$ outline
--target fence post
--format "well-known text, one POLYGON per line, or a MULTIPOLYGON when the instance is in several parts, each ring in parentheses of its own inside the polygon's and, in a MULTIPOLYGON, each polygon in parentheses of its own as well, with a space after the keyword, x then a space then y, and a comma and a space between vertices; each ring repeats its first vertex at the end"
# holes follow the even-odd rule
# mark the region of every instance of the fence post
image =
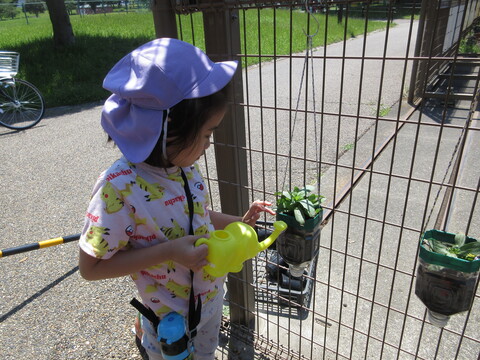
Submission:
MULTIPOLYGON (((447 60, 440 61, 438 58, 454 56, 456 47, 455 43, 445 50, 444 47, 446 35, 446 27, 449 21, 450 4, 443 4, 441 0, 423 1, 418 28, 414 57, 419 59, 413 60, 408 101, 411 103, 415 103, 417 99, 424 99, 424 93, 431 82, 433 77, 437 75, 448 62, 447 60)), ((462 25, 464 20, 464 15, 462 18, 462 25)))
POLYGON ((26 22, 28 26, 29 23, 27 13, 25 8, 25 4, 22 4, 22 10, 25 16, 26 22))
POLYGON ((152 0, 152 11, 153 15, 156 38, 166 37, 173 38, 178 38, 177 26, 176 21, 176 16, 174 10, 172 6, 171 1, 157 0, 152 0))
MULTIPOLYGON (((408 102, 413 105, 417 100, 422 98, 422 85, 425 79, 425 74, 420 71, 419 69, 420 65, 421 67, 420 60, 416 59, 413 62, 412 67, 410 83, 409 89, 408 102)), ((422 42, 424 38, 426 29, 425 26, 425 19, 427 11, 428 3, 426 2, 422 2, 419 21, 418 26, 417 35, 414 54, 415 57, 419 57, 421 55, 422 47, 422 42)))
MULTIPOLYGON (((239 59, 238 69, 229 90, 229 98, 232 104, 223 121, 221 126, 215 133, 215 152, 222 212, 237 215, 243 214, 248 208, 249 202, 247 186, 248 182, 247 169, 247 164, 244 109, 238 103, 243 103, 243 89, 241 59, 239 59)), ((228 9, 228 0, 224 2, 207 0, 198 1, 207 6, 202 9, 204 26, 206 51, 210 58, 215 61, 233 59, 241 52, 239 19, 238 10, 228 9)), ((254 305, 253 270, 251 261, 245 263, 242 271, 229 276, 227 285, 230 305, 230 321, 233 326, 241 325, 252 329, 255 319, 253 313, 254 305)), ((238 344, 233 344, 230 338, 230 349, 237 347, 238 351, 238 344)), ((244 341, 242 342, 242 353, 247 354, 244 341)))

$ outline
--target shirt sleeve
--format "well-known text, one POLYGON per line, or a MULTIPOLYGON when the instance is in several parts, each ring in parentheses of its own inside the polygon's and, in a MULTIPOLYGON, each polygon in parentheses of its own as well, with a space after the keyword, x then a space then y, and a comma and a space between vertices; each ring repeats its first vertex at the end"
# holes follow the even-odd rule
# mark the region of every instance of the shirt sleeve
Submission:
POLYGON ((105 259, 109 259, 118 251, 127 247, 129 243, 130 234, 134 233, 135 226, 134 217, 132 216, 130 206, 126 204, 124 198, 111 182, 107 181, 101 181, 94 190, 92 197, 89 204, 85 218, 85 223, 80 240, 79 245, 82 250, 88 254, 97 258, 105 259))

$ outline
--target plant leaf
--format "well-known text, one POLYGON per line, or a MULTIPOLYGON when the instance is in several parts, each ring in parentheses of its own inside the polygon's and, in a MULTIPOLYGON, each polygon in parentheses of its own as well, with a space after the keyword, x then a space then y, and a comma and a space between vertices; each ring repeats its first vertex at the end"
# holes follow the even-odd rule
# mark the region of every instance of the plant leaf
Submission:
POLYGON ((305 221, 304 215, 303 214, 301 210, 297 208, 295 208, 294 213, 295 218, 297 222, 301 225, 304 225, 305 221))
POLYGON ((469 253, 463 257, 466 260, 470 261, 474 261, 476 258, 475 254, 469 253))
POLYGON ((457 233, 455 236, 454 241, 455 239, 455 244, 460 247, 464 245, 465 244, 466 236, 464 233, 457 233))
POLYGON ((290 199, 292 198, 291 194, 287 191, 283 191, 282 194, 282 196, 289 200, 290 199))
POLYGON ((452 250, 451 246, 450 246, 443 242, 439 240, 433 239, 428 239, 429 243, 433 251, 437 253, 452 257, 457 257, 457 255, 450 250, 452 250))
POLYGON ((295 186, 292 191, 285 191, 274 193, 278 196, 277 201, 277 212, 286 214, 295 217, 302 226, 308 218, 313 218, 320 212, 321 208, 320 203, 324 197, 320 195, 313 193, 314 187, 311 185, 301 189, 295 186))
POLYGON ((312 203, 312 202, 306 199, 302 200, 299 203, 303 208, 308 216, 312 218, 315 217, 315 207, 312 203))
POLYGON ((480 242, 476 241, 468 243, 467 243, 460 247, 458 253, 458 257, 466 259, 469 254, 473 255, 473 259, 474 258, 479 255, 480 255, 480 242))

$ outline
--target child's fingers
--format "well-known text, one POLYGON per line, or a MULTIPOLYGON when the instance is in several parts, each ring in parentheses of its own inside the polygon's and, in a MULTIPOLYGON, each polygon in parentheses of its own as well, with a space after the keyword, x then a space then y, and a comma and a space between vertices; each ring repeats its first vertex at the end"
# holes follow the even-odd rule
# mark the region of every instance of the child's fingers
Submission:
POLYGON ((252 226, 254 226, 256 222, 260 217, 260 213, 262 212, 266 212, 272 215, 276 215, 275 214, 272 210, 267 207, 271 205, 271 203, 267 201, 263 201, 257 200, 252 203, 249 209, 242 219, 243 222, 248 224, 252 226))
POLYGON ((265 206, 262 210, 272 215, 276 215, 276 212, 269 208, 266 207, 265 206))
POLYGON ((197 247, 196 246, 195 252, 196 250, 196 255, 200 258, 206 258, 206 257, 208 254, 208 246, 206 244, 202 244, 197 247))
POLYGON ((250 208, 245 216, 245 218, 251 218, 254 214, 258 214, 260 212, 266 212, 272 215, 275 215, 275 212, 268 207, 272 205, 272 203, 267 201, 263 201, 257 200, 251 204, 250 208))
POLYGON ((208 254, 208 247, 206 244, 202 244, 195 248, 195 262, 196 263, 192 264, 191 269, 196 272, 196 271, 200 271, 204 266, 208 265, 208 262, 206 258, 208 254))

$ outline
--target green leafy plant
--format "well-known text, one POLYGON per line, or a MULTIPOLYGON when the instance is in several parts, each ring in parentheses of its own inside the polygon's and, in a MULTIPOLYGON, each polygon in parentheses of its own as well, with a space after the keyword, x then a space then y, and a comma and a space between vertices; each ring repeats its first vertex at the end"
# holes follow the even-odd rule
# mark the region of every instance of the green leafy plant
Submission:
POLYGON ((277 212, 292 216, 294 216, 296 220, 300 225, 304 224, 306 220, 313 218, 322 210, 321 204, 324 200, 324 196, 314 193, 314 186, 307 186, 304 188, 293 187, 295 188, 291 191, 284 191, 278 192, 274 195, 279 196, 277 200, 277 212))
POLYGON ((476 258, 480 258, 480 242, 476 241, 465 243, 466 235, 461 233, 455 235, 455 244, 441 241, 433 238, 425 240, 425 244, 434 252, 445 255, 446 256, 458 258, 471 261, 475 260, 476 258))

